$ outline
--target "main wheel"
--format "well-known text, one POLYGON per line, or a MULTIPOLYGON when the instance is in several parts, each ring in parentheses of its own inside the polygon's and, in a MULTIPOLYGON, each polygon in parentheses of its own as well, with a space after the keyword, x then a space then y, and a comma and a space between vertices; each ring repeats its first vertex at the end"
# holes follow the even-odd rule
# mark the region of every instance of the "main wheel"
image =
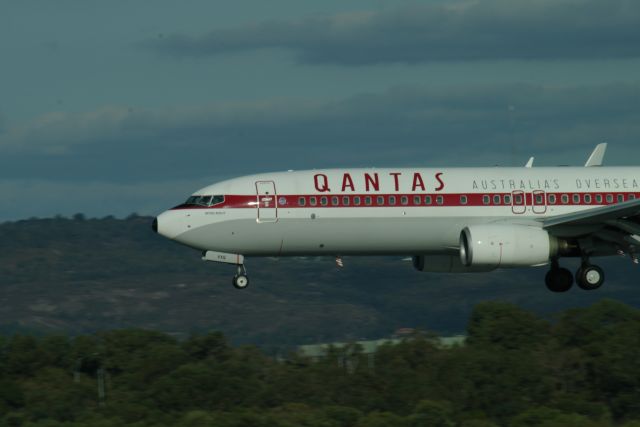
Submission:
POLYGON ((237 289, 244 289, 249 285, 249 281, 248 276, 241 274, 233 276, 233 286, 237 289))
POLYGON ((579 287, 584 290, 594 290, 600 288, 604 282, 605 278, 604 271, 600 267, 593 265, 586 264, 581 267, 576 274, 576 281, 579 287))
POLYGON ((545 279, 545 283, 547 287, 550 291, 559 293, 568 291, 572 286, 574 281, 572 273, 568 270, 564 268, 552 268, 546 275, 545 279))

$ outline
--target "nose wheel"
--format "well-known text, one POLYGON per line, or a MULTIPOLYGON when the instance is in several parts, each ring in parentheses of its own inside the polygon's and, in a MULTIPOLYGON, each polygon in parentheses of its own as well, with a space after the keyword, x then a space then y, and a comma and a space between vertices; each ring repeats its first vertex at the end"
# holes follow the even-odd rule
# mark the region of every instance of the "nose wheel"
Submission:
POLYGON ((242 265, 237 265, 237 272, 232 281, 233 286, 237 289, 244 289, 248 287, 249 283, 249 279, 246 273, 246 268, 242 265))

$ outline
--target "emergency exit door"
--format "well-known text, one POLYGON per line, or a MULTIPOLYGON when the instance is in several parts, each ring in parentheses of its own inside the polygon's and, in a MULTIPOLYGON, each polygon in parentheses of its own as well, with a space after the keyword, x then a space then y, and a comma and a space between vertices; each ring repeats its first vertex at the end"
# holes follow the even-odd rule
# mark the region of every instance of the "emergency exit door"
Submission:
POLYGON ((257 216, 258 222, 277 222, 277 197, 275 185, 274 181, 256 181, 257 201, 257 216))

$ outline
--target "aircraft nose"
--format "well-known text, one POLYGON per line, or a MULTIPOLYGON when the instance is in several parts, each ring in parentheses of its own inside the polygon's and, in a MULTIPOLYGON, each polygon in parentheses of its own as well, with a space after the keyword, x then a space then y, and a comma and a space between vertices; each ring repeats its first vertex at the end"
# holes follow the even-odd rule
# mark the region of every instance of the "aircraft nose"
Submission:
POLYGON ((186 221, 187 218, 181 213, 170 210, 162 213, 154 219, 151 225, 153 231, 160 235, 170 239, 174 239, 178 236, 189 230, 189 225, 186 221))

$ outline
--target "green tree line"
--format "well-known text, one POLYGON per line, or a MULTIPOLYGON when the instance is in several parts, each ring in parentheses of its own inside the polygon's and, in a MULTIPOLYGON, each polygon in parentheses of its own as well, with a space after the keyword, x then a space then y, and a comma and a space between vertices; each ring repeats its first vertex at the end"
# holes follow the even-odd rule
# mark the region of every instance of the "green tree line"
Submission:
POLYGON ((180 341, 165 333, 141 330, 116 330, 75 337, 53 336, 37 337, 22 335, 0 337, 0 426, 73 427, 77 426, 280 427, 306 426, 313 427, 411 427, 426 426, 469 427, 640 426, 640 311, 607 299, 588 308, 567 310, 553 319, 542 319, 516 306, 499 302, 484 302, 475 308, 468 324, 466 345, 442 349, 430 335, 417 334, 396 345, 385 345, 373 355, 364 355, 356 345, 330 350, 327 356, 315 361, 292 352, 283 358, 272 358, 253 346, 232 347, 219 332, 197 335, 180 341))

